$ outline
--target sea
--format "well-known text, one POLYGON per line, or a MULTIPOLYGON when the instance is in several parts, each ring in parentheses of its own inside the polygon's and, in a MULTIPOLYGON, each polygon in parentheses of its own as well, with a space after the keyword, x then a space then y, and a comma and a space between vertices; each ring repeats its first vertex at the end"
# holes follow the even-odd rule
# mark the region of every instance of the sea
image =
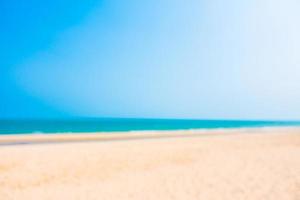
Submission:
POLYGON ((44 134, 53 133, 51 134, 60 133, 79 133, 86 132, 84 133, 99 132, 123 132, 125 133, 129 131, 162 130, 180 130, 203 129, 217 129, 240 128, 263 127, 271 127, 300 126, 300 121, 259 121, 237 120, 198 120, 176 119, 137 119, 129 118, 131 119, 117 118, 77 118, 75 119, 6 119, 0 120, 0 135, 7 134, 44 134))

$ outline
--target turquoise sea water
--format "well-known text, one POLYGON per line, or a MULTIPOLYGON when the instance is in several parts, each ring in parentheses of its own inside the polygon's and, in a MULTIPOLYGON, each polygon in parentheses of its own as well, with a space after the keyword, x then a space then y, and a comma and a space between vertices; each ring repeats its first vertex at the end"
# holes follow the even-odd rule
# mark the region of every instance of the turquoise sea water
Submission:
POLYGON ((0 134, 12 134, 35 133, 66 133, 73 132, 71 133, 82 132, 106 132, 123 131, 146 130, 170 130, 193 129, 203 129, 226 128, 237 128, 258 127, 281 126, 300 126, 300 122, 290 121, 251 121, 229 120, 186 120, 164 119, 126 119, 104 118, 98 119, 83 119, 61 120, 0 120, 0 134))

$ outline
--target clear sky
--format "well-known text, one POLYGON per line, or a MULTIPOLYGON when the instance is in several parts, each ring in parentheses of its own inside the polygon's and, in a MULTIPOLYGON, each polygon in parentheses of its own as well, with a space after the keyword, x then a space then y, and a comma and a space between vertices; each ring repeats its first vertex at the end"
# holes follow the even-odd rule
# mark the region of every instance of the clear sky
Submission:
POLYGON ((127 117, 172 118, 227 119, 300 119, 300 0, 253 0, 249 1, 231 0, 89 0, 82 1, 66 0, 40 1, 36 0, 0 0, 0 118, 77 117, 127 117))

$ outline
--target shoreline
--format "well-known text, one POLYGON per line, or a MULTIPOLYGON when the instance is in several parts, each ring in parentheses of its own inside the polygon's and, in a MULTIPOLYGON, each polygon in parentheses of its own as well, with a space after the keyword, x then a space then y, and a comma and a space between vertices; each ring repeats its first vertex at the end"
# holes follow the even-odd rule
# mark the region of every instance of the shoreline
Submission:
POLYGON ((300 132, 300 126, 282 126, 278 127, 270 126, 265 127, 249 127, 227 128, 198 129, 176 130, 147 130, 135 131, 103 132, 81 132, 59 133, 39 133, 17 134, 6 134, 0 135, 0 146, 19 145, 41 144, 58 143, 87 142, 97 142, 118 141, 151 139, 183 137, 195 137, 212 136, 221 135, 244 134, 264 133, 283 132, 300 132))
MULTIPOLYGON (((147 199, 151 200, 162 199, 166 200, 193 199, 276 199, 289 200, 300 199, 300 128, 258 128, 254 129, 216 130, 210 132, 200 131, 186 131, 145 133, 138 132, 130 135, 127 139, 119 138, 121 134, 116 134, 115 138, 111 138, 113 134, 93 134, 90 138, 83 134, 75 134, 70 136, 76 137, 76 141, 70 141, 64 133, 58 137, 54 135, 60 141, 44 145, 16 145, 0 147, 0 193, 1 199, 43 199, 47 200, 66 199, 108 199, 113 200, 117 199, 132 200, 147 199), (113 140, 106 140, 102 137, 109 137, 113 140), (93 136, 103 136, 96 140, 93 136), (148 140, 151 135, 156 136, 148 140), (148 138, 143 138, 146 134, 148 138)), ((38 134, 37 139, 42 138, 38 134)))

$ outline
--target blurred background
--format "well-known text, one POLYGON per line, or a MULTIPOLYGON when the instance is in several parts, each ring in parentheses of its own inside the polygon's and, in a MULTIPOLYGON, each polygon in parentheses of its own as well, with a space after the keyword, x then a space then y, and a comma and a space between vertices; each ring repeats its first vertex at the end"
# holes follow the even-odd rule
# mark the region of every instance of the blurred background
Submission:
POLYGON ((119 0, 88 0, 84 1, 64 0, 43 1, 33 0, 1 0, 0 8, 0 118, 57 118, 90 117, 181 118, 208 119, 267 119, 300 120, 300 12, 300 2, 296 0, 258 0, 246 1, 230 0, 226 1, 218 0, 146 0, 142 1, 134 0, 123 1, 119 0))

